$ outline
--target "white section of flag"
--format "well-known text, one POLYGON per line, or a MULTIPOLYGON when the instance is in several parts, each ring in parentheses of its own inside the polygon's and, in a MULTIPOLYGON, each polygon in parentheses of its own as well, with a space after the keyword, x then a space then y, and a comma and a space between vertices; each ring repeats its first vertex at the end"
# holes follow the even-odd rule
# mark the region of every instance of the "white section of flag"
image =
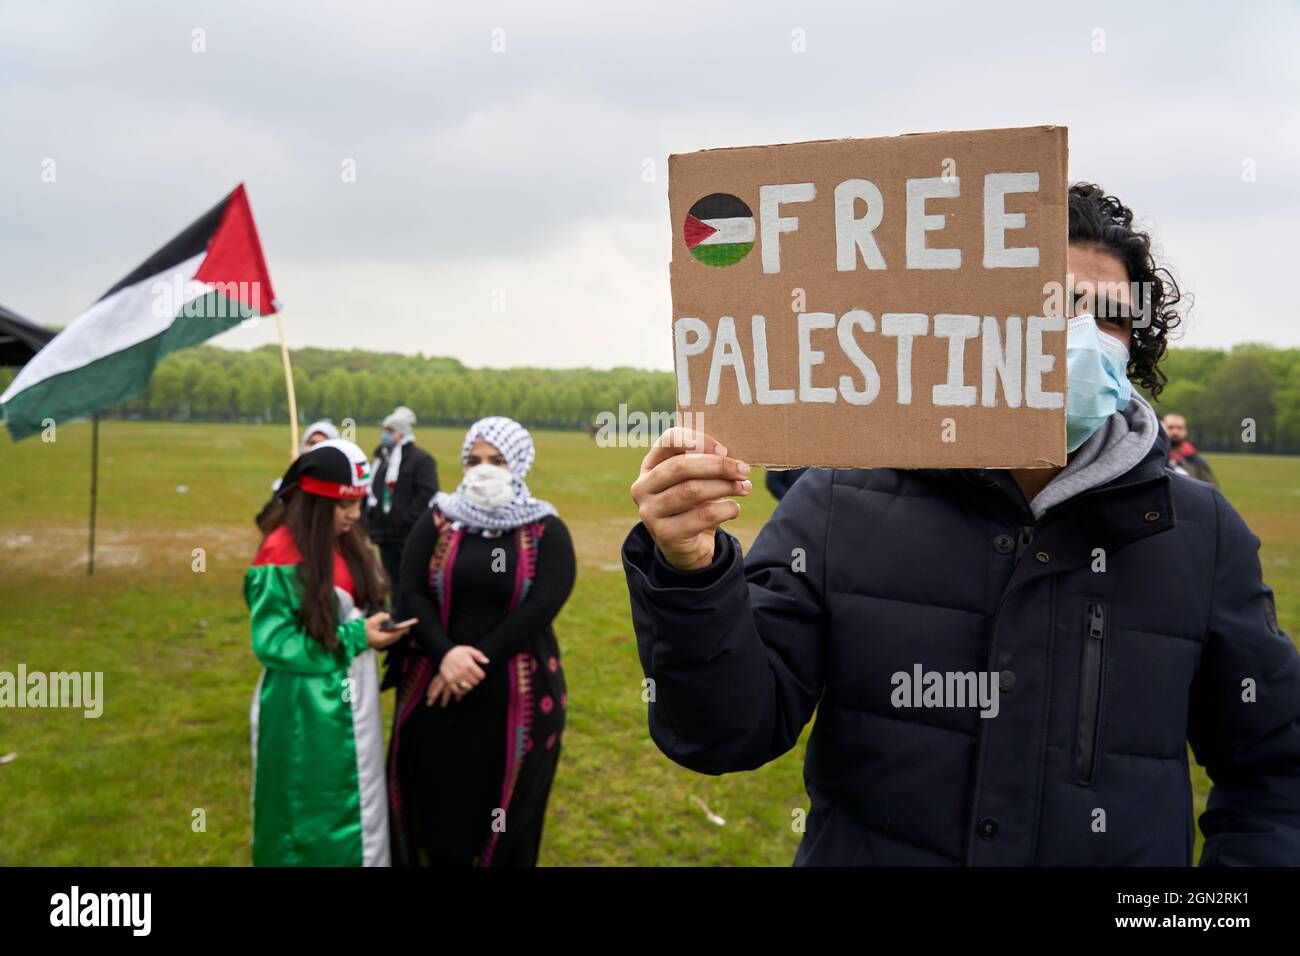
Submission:
POLYGON ((171 326, 180 310, 186 303, 206 293, 212 286, 192 280, 206 256, 206 251, 168 270, 149 276, 98 301, 74 320, 27 363, 0 397, 3 404, 26 389, 50 377, 80 368, 156 336, 171 326), (158 309, 159 300, 165 296, 168 309, 158 309), (178 283, 182 293, 176 302, 178 283))
POLYGON ((753 217, 736 217, 700 220, 718 231, 701 241, 698 245, 724 244, 753 242, 755 238, 755 223, 753 217))

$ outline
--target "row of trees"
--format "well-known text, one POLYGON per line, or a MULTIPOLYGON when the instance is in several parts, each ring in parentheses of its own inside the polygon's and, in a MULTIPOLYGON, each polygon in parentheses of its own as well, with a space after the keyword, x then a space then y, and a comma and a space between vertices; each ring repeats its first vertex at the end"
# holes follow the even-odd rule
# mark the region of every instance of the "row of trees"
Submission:
MULTIPOLYGON (((465 425, 487 414, 508 415, 532 427, 586 429, 601 410, 617 410, 620 403, 648 412, 675 408, 673 374, 629 368, 607 370, 522 368, 502 370, 465 368, 458 360, 362 351, 308 349, 293 351, 291 358, 299 416, 305 421, 326 417, 338 422, 349 417, 361 425, 376 424, 400 403, 413 409, 422 425, 465 425)), ((285 422, 288 414, 283 368, 278 347, 270 346, 247 352, 203 346, 168 355, 157 367, 146 392, 123 404, 116 412, 124 416, 161 420, 241 421, 285 422)))
MULTIPOLYGON (((463 425, 487 414, 506 414, 534 427, 586 429, 601 411, 617 412, 619 405, 647 413, 675 408, 673 374, 629 368, 607 370, 520 368, 501 370, 467 368, 456 359, 309 348, 292 353, 298 411, 304 420, 326 417, 373 425, 400 403, 410 406, 423 424, 463 425)), ((1193 441, 1204 450, 1300 453, 1300 350, 1247 345, 1228 350, 1173 349, 1163 364, 1170 382, 1155 406, 1159 413, 1174 411, 1187 416, 1193 441)), ((124 416, 169 420, 240 421, 287 421, 287 402, 279 353, 273 345, 246 353, 205 345, 168 356, 158 365, 148 390, 117 410, 124 416)), ((2 370, 0 382, 7 382, 14 371, 2 370)))
POLYGON ((1169 381, 1155 407, 1158 413, 1177 412, 1187 418, 1192 442, 1201 450, 1300 454, 1300 349, 1279 349, 1256 345, 1242 345, 1231 350, 1173 349, 1162 363, 1169 381))

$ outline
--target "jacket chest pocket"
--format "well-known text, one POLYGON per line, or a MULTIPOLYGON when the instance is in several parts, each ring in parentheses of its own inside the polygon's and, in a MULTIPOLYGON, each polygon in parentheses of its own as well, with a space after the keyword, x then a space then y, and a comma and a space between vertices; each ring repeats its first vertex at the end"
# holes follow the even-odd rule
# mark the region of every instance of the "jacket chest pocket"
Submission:
POLYGON ((1098 764, 1105 661, 1108 608, 1102 601, 1094 600, 1087 602, 1079 683, 1075 754, 1075 777, 1077 782, 1084 785, 1092 785, 1098 764))

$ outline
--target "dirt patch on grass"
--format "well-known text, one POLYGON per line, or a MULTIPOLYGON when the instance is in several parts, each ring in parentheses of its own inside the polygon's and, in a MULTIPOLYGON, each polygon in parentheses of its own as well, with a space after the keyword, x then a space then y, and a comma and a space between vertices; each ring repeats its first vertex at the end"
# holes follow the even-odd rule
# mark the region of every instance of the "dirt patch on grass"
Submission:
MULTIPOLYGON (((256 551, 260 537, 250 521, 248 526, 229 524, 206 524, 191 528, 134 527, 97 529, 95 557, 96 569, 120 569, 146 573, 170 569, 190 570, 196 548, 202 548, 208 567, 231 563, 246 565, 256 551)), ((64 525, 13 530, 0 534, 0 573, 36 574, 69 578, 86 575, 88 527, 64 525)), ((636 518, 632 516, 565 519, 573 538, 580 573, 622 574, 621 547, 636 518)), ((762 523, 754 519, 725 526, 748 548, 762 523)))
MULTIPOLYGON (((95 562, 97 569, 126 569, 145 571, 182 567, 189 569, 195 560, 194 549, 203 549, 203 558, 209 566, 230 561, 247 562, 258 547, 258 535, 255 529, 228 525, 205 525, 188 529, 96 529, 95 562)), ((0 536, 0 573, 75 577, 86 575, 89 528, 63 526, 10 532, 0 536)))

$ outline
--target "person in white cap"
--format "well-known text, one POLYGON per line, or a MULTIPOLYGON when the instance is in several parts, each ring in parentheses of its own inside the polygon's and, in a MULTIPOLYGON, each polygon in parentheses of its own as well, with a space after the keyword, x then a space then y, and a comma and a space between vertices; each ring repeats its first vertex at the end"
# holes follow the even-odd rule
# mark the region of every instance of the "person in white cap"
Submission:
POLYGON ((395 597, 403 547, 412 528, 428 509, 430 500, 439 490, 436 462, 433 456, 416 446, 414 431, 416 416, 409 407, 399 406, 383 420, 383 432, 372 463, 374 479, 364 512, 364 522, 371 539, 379 548, 383 565, 395 597))
MULTIPOLYGON (((299 449, 299 455, 304 454, 322 442, 329 440, 339 440, 341 436, 336 426, 328 419, 321 419, 311 424, 305 429, 299 449)), ((282 479, 278 477, 271 484, 273 495, 255 518, 255 522, 264 535, 270 532, 273 526, 273 516, 276 512, 279 499, 277 493, 281 486, 282 479)))

